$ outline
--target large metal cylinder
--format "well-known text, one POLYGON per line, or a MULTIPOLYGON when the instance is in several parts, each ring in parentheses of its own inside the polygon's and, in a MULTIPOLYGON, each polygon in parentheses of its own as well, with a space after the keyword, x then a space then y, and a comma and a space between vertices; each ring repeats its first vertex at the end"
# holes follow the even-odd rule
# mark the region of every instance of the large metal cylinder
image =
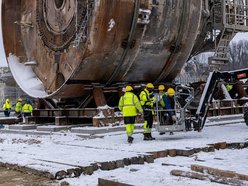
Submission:
POLYGON ((188 58, 202 29, 203 21, 203 15, 206 9, 206 5, 203 0, 86 0, 37 0, 33 1, 27 0, 2 0, 2 23, 4 47, 13 76, 21 88, 31 96, 40 98, 53 97, 76 97, 83 94, 85 86, 98 83, 108 86, 121 82, 131 82, 129 83, 170 81, 175 78, 188 58))

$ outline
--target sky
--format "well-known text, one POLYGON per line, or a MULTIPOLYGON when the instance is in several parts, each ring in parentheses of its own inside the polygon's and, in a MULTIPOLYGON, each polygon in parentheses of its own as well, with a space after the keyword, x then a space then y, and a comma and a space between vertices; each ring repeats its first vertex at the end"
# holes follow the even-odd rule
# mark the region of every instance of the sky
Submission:
MULTIPOLYGON (((132 145, 127 144, 127 137, 124 131, 94 135, 102 138, 90 139, 80 137, 80 133, 75 133, 71 131, 65 130, 58 132, 42 132, 47 135, 36 134, 37 130, 25 130, 30 134, 19 134, 12 130, 13 134, 9 133, 8 125, 5 129, 0 129, 0 162, 20 165, 41 171, 47 171, 54 176, 58 171, 70 169, 79 166, 87 166, 92 163, 96 163, 120 160, 124 158, 128 158, 140 156, 147 153, 169 149, 181 149, 202 148, 214 143, 223 142, 231 143, 236 142, 246 142, 248 135, 248 128, 244 122, 234 124, 222 125, 226 122, 218 122, 218 116, 216 121, 208 120, 204 129, 200 132, 193 131, 189 132, 176 132, 172 135, 167 134, 161 135, 154 129, 152 134, 157 140, 149 141, 143 141, 142 129, 135 129, 134 140, 132 145)), ((116 180, 121 182, 138 186, 169 186, 173 185, 180 186, 199 186, 218 186, 221 184, 212 183, 208 180, 202 181, 180 177, 172 176, 169 172, 174 169, 189 171, 192 164, 196 164, 224 170, 235 171, 239 173, 248 175, 248 148, 242 150, 226 149, 207 153, 201 152, 188 157, 168 157, 156 159, 154 163, 139 165, 132 165, 110 171, 96 170, 92 176, 85 175, 75 178, 67 178, 61 181, 66 181, 73 186, 97 186, 98 178, 102 178, 112 180, 116 180), (165 167, 161 164, 170 164, 165 167)), ((81 134, 86 136, 87 130, 97 130, 96 128, 90 127, 84 127, 86 132, 81 134)), ((48 125, 46 129, 54 127, 48 125)), ((233 119, 229 119, 230 124, 233 119)), ((46 128, 45 125, 40 127, 46 128)))

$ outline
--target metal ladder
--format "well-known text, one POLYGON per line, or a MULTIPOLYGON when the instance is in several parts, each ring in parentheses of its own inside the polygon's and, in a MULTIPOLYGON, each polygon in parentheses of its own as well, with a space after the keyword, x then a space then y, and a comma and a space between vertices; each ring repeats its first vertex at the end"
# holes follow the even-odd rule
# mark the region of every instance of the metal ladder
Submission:
POLYGON ((210 65, 220 65, 227 64, 229 60, 228 56, 229 48, 228 49, 229 44, 236 34, 238 32, 233 29, 229 29, 225 28, 220 34, 221 34, 219 41, 215 48, 215 52, 214 56, 210 57, 208 60, 210 65))
POLYGON ((223 65, 227 64, 229 60, 228 55, 229 50, 228 46, 231 40, 233 39, 237 32, 241 32, 248 31, 248 19, 247 15, 248 11, 248 1, 246 0, 245 1, 241 0, 221 0, 217 1, 214 1, 214 4, 211 11, 211 18, 213 27, 213 31, 220 30, 219 34, 214 35, 213 33, 216 44, 215 42, 215 51, 214 56, 210 57, 208 61, 210 66, 211 65, 223 65))
MULTIPOLYGON (((85 3, 87 3, 86 7, 87 7, 86 13, 80 26, 79 27, 79 28, 76 34, 75 40, 73 42, 73 47, 78 48, 81 42, 86 42, 87 36, 88 36, 88 32, 87 29, 89 20, 94 8, 94 0, 87 0, 87 2, 85 3)), ((78 25, 75 26, 78 28, 78 25)), ((79 20, 75 21, 78 22, 78 21, 79 20)))

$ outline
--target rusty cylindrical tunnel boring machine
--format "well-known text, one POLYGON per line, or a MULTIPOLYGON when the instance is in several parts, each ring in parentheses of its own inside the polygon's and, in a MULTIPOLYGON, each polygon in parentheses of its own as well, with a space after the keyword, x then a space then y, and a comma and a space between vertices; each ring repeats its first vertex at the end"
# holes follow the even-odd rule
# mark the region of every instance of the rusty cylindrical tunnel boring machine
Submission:
POLYGON ((226 47, 237 32, 247 30, 247 0, 134 0, 37 0, 33 1, 27 0, 2 0, 2 30, 4 47, 9 67, 18 85, 30 96, 36 98, 45 98, 49 99, 58 98, 68 99, 85 98, 81 108, 87 105, 87 98, 94 97, 97 106, 105 104, 100 94, 106 91, 117 90, 126 83, 135 84, 150 82, 157 84, 163 82, 170 82, 177 76, 184 64, 191 55, 214 48, 214 42, 219 41, 218 47, 223 40, 226 46, 219 48, 215 48, 215 59, 226 61, 226 47), (213 35, 217 29, 219 35, 213 35), (95 87, 100 87, 94 92, 95 87))
POLYGON ((29 95, 35 98, 69 98, 82 96, 89 87, 99 84, 105 87, 115 87, 120 83, 161 82, 170 81, 174 79, 192 52, 195 48, 199 49, 203 45, 206 27, 206 23, 209 18, 209 11, 210 1, 206 0, 158 0, 37 0, 33 1, 27 0, 2 0, 2 26, 4 47, 10 69, 18 85, 29 95))

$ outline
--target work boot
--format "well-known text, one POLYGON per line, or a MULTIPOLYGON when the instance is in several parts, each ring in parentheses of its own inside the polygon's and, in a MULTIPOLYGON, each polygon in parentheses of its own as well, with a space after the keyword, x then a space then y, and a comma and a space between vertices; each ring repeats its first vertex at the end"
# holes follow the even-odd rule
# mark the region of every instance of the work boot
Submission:
POLYGON ((151 134, 152 133, 148 133, 149 139, 151 140, 155 140, 154 136, 153 138, 151 134))
POLYGON ((128 138, 128 143, 132 143, 134 138, 130 136, 128 138))
POLYGON ((148 133, 144 133, 144 139, 145 141, 150 140, 149 135, 148 133))

